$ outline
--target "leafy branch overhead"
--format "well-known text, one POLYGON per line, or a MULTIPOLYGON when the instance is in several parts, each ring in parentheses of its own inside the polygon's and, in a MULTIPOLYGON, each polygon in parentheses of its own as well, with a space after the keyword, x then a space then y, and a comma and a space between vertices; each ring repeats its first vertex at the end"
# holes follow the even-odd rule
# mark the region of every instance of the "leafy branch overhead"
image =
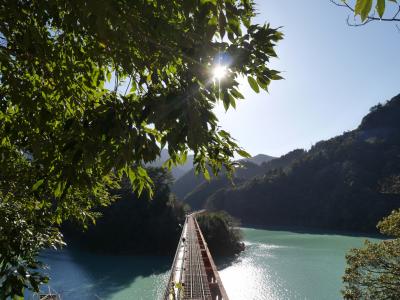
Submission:
POLYGON ((359 23, 355 20, 353 23, 350 21, 350 17, 348 17, 347 22, 350 26, 357 26, 364 25, 372 21, 381 21, 400 22, 400 5, 397 0, 359 0, 353 1, 343 0, 339 1, 333 0, 329 0, 334 4, 338 6, 343 7, 349 10, 355 17, 359 16, 361 21, 359 23))
MULTIPOLYGON (((227 109, 235 105, 237 100, 243 98, 239 90, 238 77, 248 77, 253 90, 266 89, 271 81, 280 78, 278 72, 270 69, 268 65, 270 58, 276 56, 274 46, 283 36, 277 29, 252 23, 254 6, 251 0, 178 0, 102 1, 57 1, 3 1, 0 5, 0 149, 0 213, 15 211, 9 202, 30 208, 19 217, 30 224, 24 227, 35 232, 57 229, 63 221, 72 218, 84 223, 95 219, 93 208, 100 205, 108 205, 112 200, 108 192, 123 176, 129 178, 134 189, 152 191, 152 182, 143 165, 157 158, 162 148, 167 147, 171 158, 169 166, 183 162, 188 152, 194 152, 194 164, 199 172, 207 173, 207 164, 216 173, 223 167, 232 171, 233 163, 229 160, 236 154, 247 155, 229 134, 220 129, 213 109, 221 100, 227 109), (226 59, 227 76, 218 84, 212 80, 212 69, 221 58, 226 59)), ((20 248, 17 244, 10 243, 11 237, 4 229, 13 225, 2 220, 0 228, 2 258, 7 250, 7 261, 14 259, 11 254, 32 258, 46 243, 37 240, 36 246, 20 248)), ((37 284, 21 280, 19 287, 36 288, 37 284)), ((53 245, 58 243, 57 235, 49 234, 48 242, 53 245)), ((2 260, 1 277, 8 272, 3 266, 9 265, 2 260)))

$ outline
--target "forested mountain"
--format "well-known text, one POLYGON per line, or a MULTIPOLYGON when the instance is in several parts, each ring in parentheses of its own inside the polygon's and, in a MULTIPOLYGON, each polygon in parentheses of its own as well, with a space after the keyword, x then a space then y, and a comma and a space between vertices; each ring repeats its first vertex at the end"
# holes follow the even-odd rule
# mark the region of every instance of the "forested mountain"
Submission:
MULTIPOLYGON (((171 189, 178 197, 180 199, 185 199, 188 195, 196 190, 201 189, 208 187, 210 183, 210 187, 216 186, 216 183, 211 183, 213 180, 217 180, 227 184, 231 182, 227 179, 223 171, 216 179, 214 175, 211 175, 211 180, 209 183, 205 180, 203 175, 196 175, 193 168, 175 181, 171 189)), ((235 179, 249 179, 257 175, 263 174, 265 168, 269 168, 265 165, 277 158, 271 156, 263 154, 259 154, 253 157, 245 159, 242 159, 238 161, 241 165, 235 173, 235 179)), ((209 195, 216 190, 211 191, 207 191, 208 196, 209 195)), ((211 174, 211 170, 209 170, 211 174)))
MULTIPOLYGON (((358 128, 326 141, 319 142, 307 152, 298 151, 287 154, 287 158, 293 155, 298 156, 290 165, 279 169, 273 169, 264 175, 254 178, 234 187, 222 188, 207 199, 207 207, 211 209, 225 210, 246 224, 254 224, 276 226, 294 226, 325 229, 375 232, 375 226, 382 217, 388 215, 392 209, 400 207, 400 198, 384 186, 399 176, 400 172, 400 94, 383 105, 378 105, 372 108, 369 114, 365 116, 358 128)), ((273 164, 277 160, 272 160, 269 164, 273 164)))
MULTIPOLYGON (((99 209, 98 212, 102 214, 98 219, 96 224, 89 226, 87 230, 83 231, 72 223, 68 223, 63 226, 63 232, 69 245, 85 249, 91 252, 114 254, 172 255, 175 251, 182 229, 188 208, 171 194, 169 187, 172 181, 171 175, 163 168, 147 168, 156 188, 153 199, 149 199, 148 194, 143 194, 139 197, 132 190, 131 185, 128 179, 123 180, 122 187, 111 192, 119 199, 108 207, 99 209)), ((241 242, 241 237, 237 229, 238 223, 226 213, 206 213, 200 214, 199 223, 204 230, 203 234, 213 255, 229 256, 242 251, 244 246, 241 242)))
MULTIPOLYGON (((174 183, 172 187, 172 192, 176 194, 178 198, 186 202, 194 209, 198 209, 204 206, 206 198, 218 189, 224 187, 237 183, 239 183, 252 178, 263 173, 263 167, 251 162, 242 160, 237 168, 232 180, 228 179, 226 174, 223 170, 216 178, 213 174, 208 182, 202 174, 196 175, 193 169, 188 172, 174 183)), ((211 170, 208 171, 212 174, 211 170)))
POLYGON ((269 171, 274 169, 281 168, 285 171, 291 164, 291 163, 303 154, 304 150, 297 149, 279 158, 274 158, 270 156, 261 154, 247 160, 240 160, 240 165, 237 169, 232 180, 229 180, 224 173, 223 173, 217 177, 213 177, 209 182, 204 179, 203 176, 196 176, 193 172, 189 172, 175 182, 171 190, 176 193, 178 197, 191 206, 193 210, 204 208, 207 198, 217 191, 222 188, 228 188, 245 182, 257 176, 263 175, 269 171), (251 161, 261 162, 262 163, 259 165, 251 161), (260 156, 265 160, 259 160, 260 156))
POLYGON ((272 161, 265 162, 261 165, 264 173, 276 169, 281 169, 286 172, 290 170, 292 163, 294 162, 305 154, 305 150, 301 149, 295 149, 286 154, 281 156, 280 158, 271 160, 272 161))

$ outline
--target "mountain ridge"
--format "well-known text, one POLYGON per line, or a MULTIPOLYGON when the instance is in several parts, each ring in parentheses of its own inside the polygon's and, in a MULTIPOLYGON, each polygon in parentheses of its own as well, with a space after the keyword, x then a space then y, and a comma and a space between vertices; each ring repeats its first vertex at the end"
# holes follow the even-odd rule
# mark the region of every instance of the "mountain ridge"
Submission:
POLYGON ((286 168, 271 168, 266 174, 252 178, 233 187, 225 187, 217 190, 206 199, 206 208, 216 210, 225 210, 244 223, 266 226, 294 226, 334 230, 349 230, 376 233, 375 225, 384 216, 389 214, 391 210, 400 207, 400 200, 398 195, 382 192, 383 183, 389 178, 393 178, 400 174, 400 94, 383 105, 381 104, 371 108, 370 113, 366 115, 356 129, 324 141, 317 142, 309 151, 299 150, 298 155, 286 168))

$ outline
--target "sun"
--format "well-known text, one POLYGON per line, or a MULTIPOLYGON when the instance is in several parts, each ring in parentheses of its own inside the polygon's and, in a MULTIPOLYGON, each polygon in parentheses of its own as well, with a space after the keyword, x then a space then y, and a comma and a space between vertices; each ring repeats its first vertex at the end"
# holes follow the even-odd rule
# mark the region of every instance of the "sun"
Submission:
POLYGON ((216 66, 215 66, 212 72, 214 81, 215 80, 220 80, 224 78, 226 76, 227 72, 227 67, 223 65, 218 65, 216 66))

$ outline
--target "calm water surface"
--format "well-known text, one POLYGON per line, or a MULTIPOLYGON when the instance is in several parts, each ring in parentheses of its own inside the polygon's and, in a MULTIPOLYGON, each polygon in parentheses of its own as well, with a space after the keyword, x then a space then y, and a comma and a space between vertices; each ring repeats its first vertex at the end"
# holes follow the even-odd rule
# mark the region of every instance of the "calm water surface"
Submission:
MULTIPOLYGON (((351 236, 311 234, 243 228, 246 250, 234 260, 229 262, 219 262, 220 275, 229 296, 231 300, 302 299, 340 299, 341 278, 345 267, 344 255, 351 248, 361 246, 365 238, 351 236)), ((87 300, 92 299, 159 299, 164 291, 168 276, 172 258, 147 256, 149 257, 105 256, 89 254, 84 252, 66 249, 62 251, 54 252, 50 251, 43 254, 42 258, 50 267, 48 271, 51 277, 51 287, 61 294, 64 300, 73 299, 87 300)))

